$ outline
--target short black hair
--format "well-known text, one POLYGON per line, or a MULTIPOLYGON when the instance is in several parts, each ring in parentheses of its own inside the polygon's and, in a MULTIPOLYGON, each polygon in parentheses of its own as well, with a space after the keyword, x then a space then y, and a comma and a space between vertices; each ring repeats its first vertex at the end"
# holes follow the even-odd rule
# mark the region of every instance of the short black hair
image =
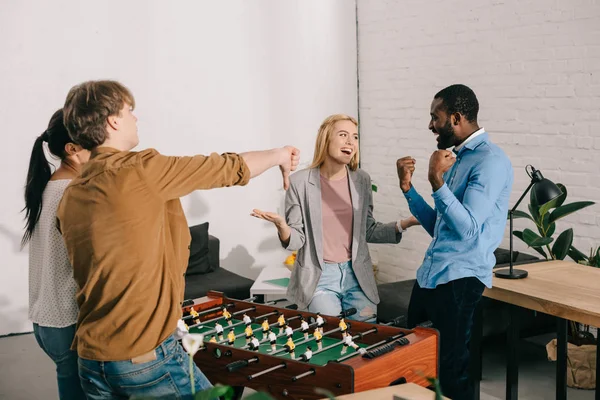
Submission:
POLYGON ((434 99, 441 99, 445 110, 450 115, 457 112, 461 114, 470 122, 476 122, 479 109, 479 104, 476 96, 472 89, 463 84, 454 84, 443 89, 434 96, 434 99))

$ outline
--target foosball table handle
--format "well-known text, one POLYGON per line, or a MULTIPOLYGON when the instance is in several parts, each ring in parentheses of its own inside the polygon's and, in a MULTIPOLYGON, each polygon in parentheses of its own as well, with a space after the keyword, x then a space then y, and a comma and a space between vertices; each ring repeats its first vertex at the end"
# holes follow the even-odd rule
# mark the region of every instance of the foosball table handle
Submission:
POLYGON ((254 362, 258 362, 258 357, 254 357, 246 360, 239 360, 231 363, 226 366, 226 369, 230 372, 234 372, 249 365, 250 363, 254 362))
POLYGON ((428 328, 432 328, 433 326, 433 325, 432 321, 428 321, 430 320, 423 322, 419 324, 416 325, 419 327, 428 328))

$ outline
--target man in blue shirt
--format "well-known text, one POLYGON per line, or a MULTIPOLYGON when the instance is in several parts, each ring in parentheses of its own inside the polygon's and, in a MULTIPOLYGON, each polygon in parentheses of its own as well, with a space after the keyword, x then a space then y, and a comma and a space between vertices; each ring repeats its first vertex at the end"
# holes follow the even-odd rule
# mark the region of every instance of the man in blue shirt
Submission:
POLYGON ((464 85, 452 85, 435 94, 431 107, 429 129, 437 136, 438 150, 433 153, 429 161, 428 178, 432 188, 435 208, 430 207, 412 185, 411 180, 416 161, 411 157, 398 159, 397 166, 400 186, 406 197, 411 212, 433 238, 417 274, 417 280, 413 289, 408 312, 408 327, 430 320, 439 331, 441 338, 440 361, 440 382, 443 394, 455 400, 473 399, 473 388, 468 376, 469 346, 474 311, 481 298, 485 286, 492 287, 492 268, 495 264, 494 252, 501 242, 505 230, 509 199, 513 182, 513 173, 510 161, 503 151, 491 142, 487 133, 477 124, 478 101, 473 91, 464 85))

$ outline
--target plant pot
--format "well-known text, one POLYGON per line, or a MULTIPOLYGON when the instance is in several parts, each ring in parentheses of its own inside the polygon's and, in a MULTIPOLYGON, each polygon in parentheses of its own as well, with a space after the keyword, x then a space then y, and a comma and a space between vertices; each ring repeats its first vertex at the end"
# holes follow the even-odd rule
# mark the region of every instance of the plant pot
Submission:
MULTIPOLYGON (((577 346, 571 343, 567 343, 567 386, 580 389, 596 389, 596 359, 597 345, 593 345, 589 344, 585 345, 577 346)), ((557 357, 557 340, 553 339, 546 346, 549 361, 556 361, 557 357)))

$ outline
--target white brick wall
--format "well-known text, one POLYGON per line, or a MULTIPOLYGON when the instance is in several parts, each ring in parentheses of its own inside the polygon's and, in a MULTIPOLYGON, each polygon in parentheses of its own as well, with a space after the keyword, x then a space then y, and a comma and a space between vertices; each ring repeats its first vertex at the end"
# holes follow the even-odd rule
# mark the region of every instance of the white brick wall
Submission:
MULTIPOLYGON (((375 198, 375 215, 381 222, 409 215, 408 208, 397 184, 395 162, 400 156, 413 155, 418 161, 413 183, 431 204, 426 174, 429 156, 435 149, 434 137, 427 129, 431 99, 438 90, 453 83, 464 83, 474 90, 480 101, 479 123, 490 133, 492 140, 503 148, 511 159, 516 173, 511 205, 529 183, 524 166, 531 163, 551 180, 565 184, 569 192, 568 201, 591 200, 599 203, 558 222, 557 232, 573 226, 576 247, 587 253, 590 247, 600 245, 600 0, 499 0, 479 2, 472 0, 405 0, 387 1, 357 0, 359 67, 359 109, 360 113, 362 166, 380 186, 375 198)), ((378 277, 382 282, 413 278, 431 238, 420 228, 413 228, 399 245, 371 245, 373 257, 379 267, 378 277)), ((516 229, 531 227, 525 220, 516 220, 516 229)), ((516 250, 526 250, 526 246, 515 238, 516 250)), ((508 248, 508 233, 502 246, 508 248)), ((527 209, 525 200, 520 208, 527 209)))

